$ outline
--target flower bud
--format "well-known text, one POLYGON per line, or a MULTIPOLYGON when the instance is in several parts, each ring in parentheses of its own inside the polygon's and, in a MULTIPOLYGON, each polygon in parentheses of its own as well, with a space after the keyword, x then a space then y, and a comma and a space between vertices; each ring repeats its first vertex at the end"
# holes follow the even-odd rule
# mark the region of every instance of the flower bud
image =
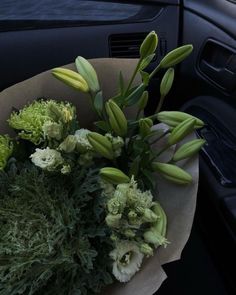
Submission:
POLYGON ((160 65, 161 68, 167 68, 172 67, 177 64, 184 60, 192 51, 193 50, 193 46, 190 44, 189 44, 177 48, 168 53, 165 57, 161 60, 160 65))
POLYGON ((150 209, 146 208, 144 211, 144 213, 142 217, 143 221, 146 222, 155 222, 158 218, 158 216, 150 209))
POLYGON ((140 56, 142 59, 145 58, 150 55, 154 53, 156 50, 158 42, 158 38, 156 33, 154 32, 156 31, 151 31, 146 37, 142 43, 140 49, 140 56))
POLYGON ((111 215, 113 214, 108 214, 105 219, 106 222, 109 227, 114 228, 115 228, 119 227, 120 221, 120 220, 122 216, 121 214, 111 215))
POLYGON ((126 183, 130 182, 130 178, 126 175, 120 170, 116 168, 110 167, 106 167, 101 169, 100 170, 100 175, 103 180, 113 184, 117 184, 126 183))
POLYGON ((67 175, 65 174, 69 174, 71 171, 71 166, 68 164, 64 165, 63 166, 61 169, 61 173, 67 175))
POLYGON ((147 104, 149 96, 148 91, 144 91, 139 101, 138 102, 138 107, 139 111, 140 111, 144 110, 147 104))
POLYGON ((131 210, 128 214, 128 217, 130 221, 137 218, 137 213, 135 211, 131 210))
POLYGON ((95 93, 97 93, 100 89, 100 88, 97 75, 95 70, 91 64, 84 58, 80 56, 78 56, 75 61, 76 66, 77 70, 85 80, 86 81, 88 85, 90 90, 95 93))
POLYGON ((194 130, 195 122, 196 122, 194 118, 189 118, 182 122, 174 128, 168 138, 168 143, 171 145, 175 144, 180 141, 194 130))
POLYGON ((161 245, 165 245, 167 243, 166 238, 162 236, 159 232, 150 230, 149 230, 145 232, 143 236, 145 241, 150 244, 152 244, 156 247, 160 246, 161 245))
POLYGON ((196 139, 186 143, 179 148, 175 153, 172 159, 175 162, 179 161, 183 159, 191 157, 198 153, 199 151, 205 143, 206 141, 202 139, 196 139))
POLYGON ((194 118, 196 121, 194 128, 196 129, 204 126, 204 122, 201 120, 189 114, 183 112, 175 111, 162 111, 164 112, 159 112, 157 115, 157 119, 161 122, 166 124, 172 127, 175 127, 180 123, 184 121, 189 118, 194 118))
POLYGON ((147 135, 150 133, 151 129, 152 125, 153 127, 153 121, 151 119, 147 118, 143 118, 139 120, 139 125, 140 129, 139 131, 142 137, 148 136, 147 135))
POLYGON ((129 229, 125 229, 124 231, 124 235, 128 238, 134 238, 135 236, 135 232, 133 230, 129 229))
POLYGON ((148 243, 142 243, 139 247, 141 253, 142 253, 147 256, 153 256, 153 251, 152 247, 147 244, 148 243))
POLYGON ((89 132, 91 133, 87 134, 88 141, 95 151, 104 157, 111 160, 112 159, 114 158, 114 155, 111 142, 104 136, 98 133, 94 132, 89 132))
POLYGON ((59 150, 64 151, 66 153, 72 153, 75 149, 77 144, 77 140, 75 136, 71 135, 68 135, 65 139, 59 146, 59 150))
POLYGON ((125 116, 123 112, 120 108, 114 101, 110 100, 106 103, 106 111, 108 115, 109 119, 109 122, 113 131, 118 135, 122 137, 126 135, 127 131, 127 121, 125 116))
POLYGON ((155 171, 159 172, 163 177, 177 184, 189 184, 192 180, 192 179, 191 175, 179 167, 175 165, 163 163, 155 162, 153 164, 152 162, 152 167, 154 170, 155 171))
POLYGON ((169 92, 172 86, 174 78, 174 70, 173 68, 169 68, 166 72, 162 79, 160 86, 160 91, 161 97, 165 97, 169 92))
POLYGON ((53 77, 54 76, 66 84, 74 88, 83 92, 87 92, 89 91, 89 87, 87 83, 83 77, 79 74, 71 70, 63 68, 56 68, 52 70, 53 77))

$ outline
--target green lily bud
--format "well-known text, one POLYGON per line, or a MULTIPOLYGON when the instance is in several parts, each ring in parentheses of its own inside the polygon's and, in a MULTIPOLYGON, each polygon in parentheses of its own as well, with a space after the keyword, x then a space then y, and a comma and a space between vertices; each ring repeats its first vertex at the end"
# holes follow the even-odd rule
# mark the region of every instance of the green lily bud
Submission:
POLYGON ((174 78, 174 70, 173 68, 169 68, 166 72, 162 79, 160 86, 160 93, 162 97, 165 97, 169 92, 172 86, 174 78))
POLYGON ((83 77, 79 74, 71 70, 63 68, 56 68, 52 70, 53 77, 54 76, 66 84, 74 88, 83 92, 87 92, 89 91, 89 87, 87 83, 83 77))
POLYGON ((113 131, 118 135, 122 137, 126 135, 127 131, 127 121, 125 116, 123 112, 120 108, 114 101, 110 100, 106 103, 106 111, 108 115, 109 119, 109 122, 113 131))
POLYGON ((144 110, 147 104, 149 96, 148 91, 144 91, 139 101, 138 102, 138 110, 140 111, 144 110))
POLYGON ((206 141, 202 139, 196 139, 186 143, 179 148, 175 153, 172 159, 175 162, 179 161, 183 159, 191 157, 197 154, 202 147, 205 143, 206 141))
POLYGON ((128 238, 134 238, 135 236, 135 232, 133 230, 129 229, 125 229, 124 231, 124 235, 128 238))
POLYGON ((192 51, 193 50, 193 46, 190 44, 189 44, 177 48, 168 53, 165 57, 161 60, 160 65, 161 68, 167 68, 172 67, 177 64, 184 60, 192 51))
POLYGON ((126 175, 120 170, 116 168, 110 167, 106 167, 101 169, 100 170, 100 175, 103 180, 113 184, 117 184, 126 183, 130 182, 130 178, 126 175))
POLYGON ((94 132, 91 132, 87 134, 87 138, 90 144, 96 152, 103 156, 104 157, 111 160, 112 159, 114 158, 114 155, 111 142, 104 136, 98 133, 94 132))
POLYGON ((161 206, 158 202, 154 202, 153 206, 152 207, 152 211, 158 216, 158 220, 152 225, 151 230, 159 232, 161 235, 165 237, 166 233, 167 225, 167 218, 165 213, 161 206))
POLYGON ((194 118, 196 121, 194 128, 196 129, 204 126, 204 122, 201 120, 189 114, 183 112, 175 111, 162 111, 164 112, 159 112, 157 115, 157 119, 161 122, 166 124, 172 127, 175 127, 180 123, 184 121, 189 118, 194 118))
POLYGON ((116 228, 119 227, 120 223, 120 220, 122 216, 121 214, 111 215, 113 214, 108 214, 105 219, 106 222, 108 226, 112 228, 116 228))
POLYGON ((140 49, 140 56, 142 59, 145 58, 150 55, 154 53, 156 50, 158 42, 158 38, 156 33, 154 32, 156 31, 151 31, 146 37, 142 43, 140 49))
POLYGON ((142 137, 148 136, 147 135, 150 133, 151 129, 152 125, 153 127, 153 121, 149 118, 143 118, 139 120, 139 126, 140 130, 139 131, 142 137))
POLYGON ((175 144, 180 141, 194 130, 195 122, 196 122, 194 118, 189 118, 182 122, 174 128, 168 138, 168 143, 171 145, 175 144))
POLYGON ((165 178, 177 184, 189 184, 192 180, 192 179, 191 175, 179 167, 174 165, 170 164, 155 162, 151 164, 153 165, 152 166, 153 170, 158 172, 165 178))
POLYGON ((146 208, 144 211, 144 213, 142 217, 143 221, 146 222, 155 222, 158 218, 158 216, 150 209, 146 208))
POLYGON ((152 247, 147 244, 148 243, 142 243, 139 247, 141 253, 142 253, 147 256, 153 256, 153 251, 152 247))
POLYGON ((59 150, 64 151, 66 153, 72 153, 75 149, 77 144, 77 140, 75 136, 71 135, 68 135, 65 139, 59 146, 59 150))
POLYGON ((77 70, 85 80, 89 86, 89 88, 92 92, 97 93, 100 89, 100 88, 97 75, 95 70, 91 64, 84 58, 80 56, 78 56, 75 61, 76 66, 77 70))

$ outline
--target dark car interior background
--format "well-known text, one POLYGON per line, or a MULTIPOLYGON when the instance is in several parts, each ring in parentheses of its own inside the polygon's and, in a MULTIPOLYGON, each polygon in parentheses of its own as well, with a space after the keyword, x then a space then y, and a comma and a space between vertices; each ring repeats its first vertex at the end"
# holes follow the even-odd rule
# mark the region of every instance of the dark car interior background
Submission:
MULTIPOLYGON (((200 155, 200 180, 196 215, 191 236, 183 252, 182 260, 163 266, 169 277, 156 294, 220 294, 236 294, 236 278, 235 274, 236 254, 236 114, 236 1, 217 0, 110 1, 38 1, 42 4, 47 2, 47 15, 41 16, 39 7, 33 8, 30 19, 26 14, 18 17, 9 10, 9 1, 2 0, 0 6, 0 91, 12 85, 48 69, 70 63, 79 55, 89 58, 108 57, 118 57, 137 58, 139 46, 148 32, 155 30, 159 37, 157 57, 148 68, 150 72, 165 54, 180 45, 191 43, 194 47, 193 54, 177 67, 174 86, 164 103, 164 109, 172 110, 180 109, 197 116, 206 122, 206 126, 198 131, 197 136, 206 139, 207 143, 200 155), (69 16, 64 14, 59 5, 70 10, 69 16)), ((155 77, 150 86, 151 99, 146 112, 152 114, 158 102, 159 77, 155 77)), ((17 9, 23 9, 20 5, 17 9)))

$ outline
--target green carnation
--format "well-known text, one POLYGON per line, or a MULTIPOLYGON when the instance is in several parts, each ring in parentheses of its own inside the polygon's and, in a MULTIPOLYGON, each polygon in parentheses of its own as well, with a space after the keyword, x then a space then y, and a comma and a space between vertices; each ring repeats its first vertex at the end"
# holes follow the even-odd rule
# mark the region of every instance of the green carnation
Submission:
POLYGON ((8 121, 10 126, 14 129, 19 131, 18 135, 22 138, 30 141, 37 145, 38 145, 46 140, 51 138, 59 140, 62 136, 64 132, 68 133, 69 130, 61 130, 63 124, 63 129, 67 129, 68 125, 75 119, 75 108, 70 104, 66 102, 58 102, 51 100, 44 101, 43 99, 38 101, 34 101, 30 104, 26 106, 18 112, 13 112, 10 117, 8 121))
POLYGON ((13 151, 13 144, 8 135, 0 135, 0 170, 4 169, 7 163, 7 161, 11 155, 13 151))

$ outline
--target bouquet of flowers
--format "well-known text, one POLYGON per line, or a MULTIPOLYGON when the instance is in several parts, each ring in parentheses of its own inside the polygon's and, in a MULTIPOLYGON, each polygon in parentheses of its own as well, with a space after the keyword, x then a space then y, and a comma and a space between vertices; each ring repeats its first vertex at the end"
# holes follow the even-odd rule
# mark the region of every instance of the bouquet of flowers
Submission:
POLYGON ((167 247, 171 241, 167 241, 168 219, 158 196, 158 179, 164 178, 178 185, 189 185, 193 177, 176 163, 196 155, 204 143, 202 139, 194 139, 183 144, 174 151, 166 163, 161 161, 161 155, 181 141, 196 129, 204 126, 202 121, 186 113, 160 111, 165 97, 170 91, 174 77, 174 66, 188 56, 192 50, 192 45, 182 46, 170 52, 150 74, 144 71, 154 57, 158 41, 156 33, 151 31, 140 46, 140 58, 130 79, 127 84, 121 72, 119 76, 119 94, 105 101, 96 72, 90 62, 82 57, 78 57, 75 61, 77 72, 64 68, 58 68, 51 70, 54 76, 69 86, 88 95, 92 112, 96 113, 97 119, 90 130, 81 127, 76 108, 71 102, 40 98, 26 105, 22 108, 13 110, 8 120, 8 125, 15 131, 16 136, 0 135, 0 222, 1 226, 0 247, 0 295, 37 294, 83 295, 101 293, 104 288, 116 281, 127 283, 141 269, 144 258, 150 260, 159 246, 167 247), (148 101, 148 93, 146 89, 150 80, 160 70, 166 70, 160 85, 161 99, 153 116, 145 117, 143 113, 148 101), (136 116, 131 120, 126 117, 126 108, 135 108, 136 116), (143 81, 138 85, 132 86, 137 75, 141 75, 143 81), (154 126, 156 120, 166 124, 165 129, 154 126), (156 148, 161 141, 162 147, 156 148))

